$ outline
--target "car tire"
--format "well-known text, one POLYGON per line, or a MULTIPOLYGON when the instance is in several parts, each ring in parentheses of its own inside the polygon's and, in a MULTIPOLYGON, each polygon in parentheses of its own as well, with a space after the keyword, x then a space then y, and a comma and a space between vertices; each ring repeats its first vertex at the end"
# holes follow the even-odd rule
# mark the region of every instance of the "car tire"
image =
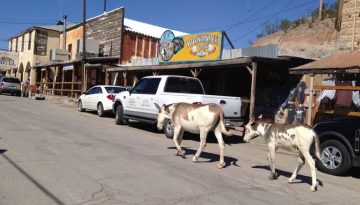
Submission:
POLYGON ((174 135, 174 129, 170 119, 165 119, 164 122, 164 126, 163 131, 164 129, 164 135, 165 133, 166 137, 172 139, 174 135))
POLYGON ((128 120, 124 118, 124 114, 123 107, 122 105, 118 105, 116 108, 115 117, 115 124, 118 125, 123 125, 128 123, 128 120))
POLYGON ((105 114, 103 106, 104 105, 100 102, 99 104, 98 102, 97 109, 97 113, 99 117, 103 117, 105 114))
POLYGON ((349 153, 345 146, 340 142, 336 140, 328 140, 323 142, 322 142, 320 146, 320 155, 323 161, 317 160, 317 165, 320 171, 333 175, 345 175, 350 170, 351 166, 351 158, 349 153))
POLYGON ((78 102, 78 111, 80 112, 84 112, 85 110, 83 107, 82 102, 80 99, 78 102))

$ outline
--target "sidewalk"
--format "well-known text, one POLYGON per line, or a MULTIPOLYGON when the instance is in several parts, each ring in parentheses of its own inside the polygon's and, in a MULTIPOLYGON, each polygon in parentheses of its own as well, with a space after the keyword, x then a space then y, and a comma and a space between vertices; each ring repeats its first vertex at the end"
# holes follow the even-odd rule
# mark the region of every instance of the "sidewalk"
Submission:
MULTIPOLYGON (((59 96, 45 95, 45 100, 47 101, 51 101, 53 103, 58 104, 62 104, 66 106, 75 107, 76 107, 78 102, 78 98, 72 98, 65 96, 59 96)), ((33 100, 36 100, 34 96, 33 96, 29 99, 33 100)), ((25 96, 24 98, 26 98, 25 96)))

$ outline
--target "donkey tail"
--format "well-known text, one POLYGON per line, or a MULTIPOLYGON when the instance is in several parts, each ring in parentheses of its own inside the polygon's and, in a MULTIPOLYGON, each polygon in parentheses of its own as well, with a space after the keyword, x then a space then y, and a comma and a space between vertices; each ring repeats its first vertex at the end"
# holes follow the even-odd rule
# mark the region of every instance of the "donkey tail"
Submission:
POLYGON ((231 132, 228 131, 225 126, 224 121, 224 113, 222 113, 224 112, 220 113, 220 121, 221 131, 224 135, 229 136, 233 135, 231 133, 231 132))

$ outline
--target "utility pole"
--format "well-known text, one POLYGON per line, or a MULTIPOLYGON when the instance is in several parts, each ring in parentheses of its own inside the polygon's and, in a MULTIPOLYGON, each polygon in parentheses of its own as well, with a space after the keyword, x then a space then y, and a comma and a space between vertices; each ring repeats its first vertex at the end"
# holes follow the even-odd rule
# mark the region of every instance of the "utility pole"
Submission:
POLYGON ((107 5, 106 0, 104 0, 104 3, 103 12, 106 13, 107 5))
POLYGON ((82 51, 82 58, 81 62, 83 71, 83 87, 82 91, 85 92, 87 88, 87 81, 86 68, 85 64, 86 66, 86 0, 83 0, 83 23, 82 21, 83 28, 82 51))
POLYGON ((323 0, 320 0, 319 9, 319 19, 321 20, 322 19, 323 5, 323 0))
POLYGON ((62 49, 66 50, 66 23, 67 15, 64 15, 63 18, 63 40, 62 49))

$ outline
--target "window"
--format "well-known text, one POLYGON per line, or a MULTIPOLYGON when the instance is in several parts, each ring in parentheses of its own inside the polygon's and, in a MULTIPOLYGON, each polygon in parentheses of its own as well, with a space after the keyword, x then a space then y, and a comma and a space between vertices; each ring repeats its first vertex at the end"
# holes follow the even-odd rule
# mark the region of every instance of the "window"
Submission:
POLYGON ((28 50, 31 50, 32 36, 32 32, 29 32, 29 36, 28 45, 28 50))
POLYGON ((93 88, 89 89, 86 93, 88 95, 94 94, 95 90, 95 88, 93 88))
POLYGON ((167 80, 164 91, 167 92, 183 93, 200 94, 204 94, 204 92, 202 87, 200 81, 192 78, 180 77, 169 77, 167 80))
POLYGON ((107 93, 111 93, 114 94, 119 93, 125 90, 125 88, 119 87, 105 87, 105 91, 106 89, 107 93))
POLYGON ((11 39, 10 44, 10 48, 9 49, 11 53, 13 50, 12 46, 13 48, 13 39, 11 39))
POLYGON ((10 78, 4 77, 3 80, 3 82, 11 83, 15 83, 20 84, 20 80, 16 78, 10 78))
POLYGON ((22 53, 24 50, 24 34, 22 37, 21 50, 22 53))
POLYGON ((46 56, 47 46, 47 42, 48 36, 47 32, 45 32, 37 30, 36 32, 35 41, 35 48, 34 52, 36 56, 37 55, 46 56))
POLYGON ((136 85, 135 86, 132 93, 151 94, 156 94, 156 92, 158 88, 161 78, 148 78, 140 80, 138 84, 136 85))
POLYGON ((94 94, 102 94, 102 88, 100 87, 95 87, 93 95, 94 94))
POLYGON ((53 49, 50 49, 50 51, 49 60, 52 61, 53 49))
POLYGON ((69 59, 71 59, 72 53, 72 44, 68 44, 68 48, 67 49, 69 53, 70 54, 69 59))

